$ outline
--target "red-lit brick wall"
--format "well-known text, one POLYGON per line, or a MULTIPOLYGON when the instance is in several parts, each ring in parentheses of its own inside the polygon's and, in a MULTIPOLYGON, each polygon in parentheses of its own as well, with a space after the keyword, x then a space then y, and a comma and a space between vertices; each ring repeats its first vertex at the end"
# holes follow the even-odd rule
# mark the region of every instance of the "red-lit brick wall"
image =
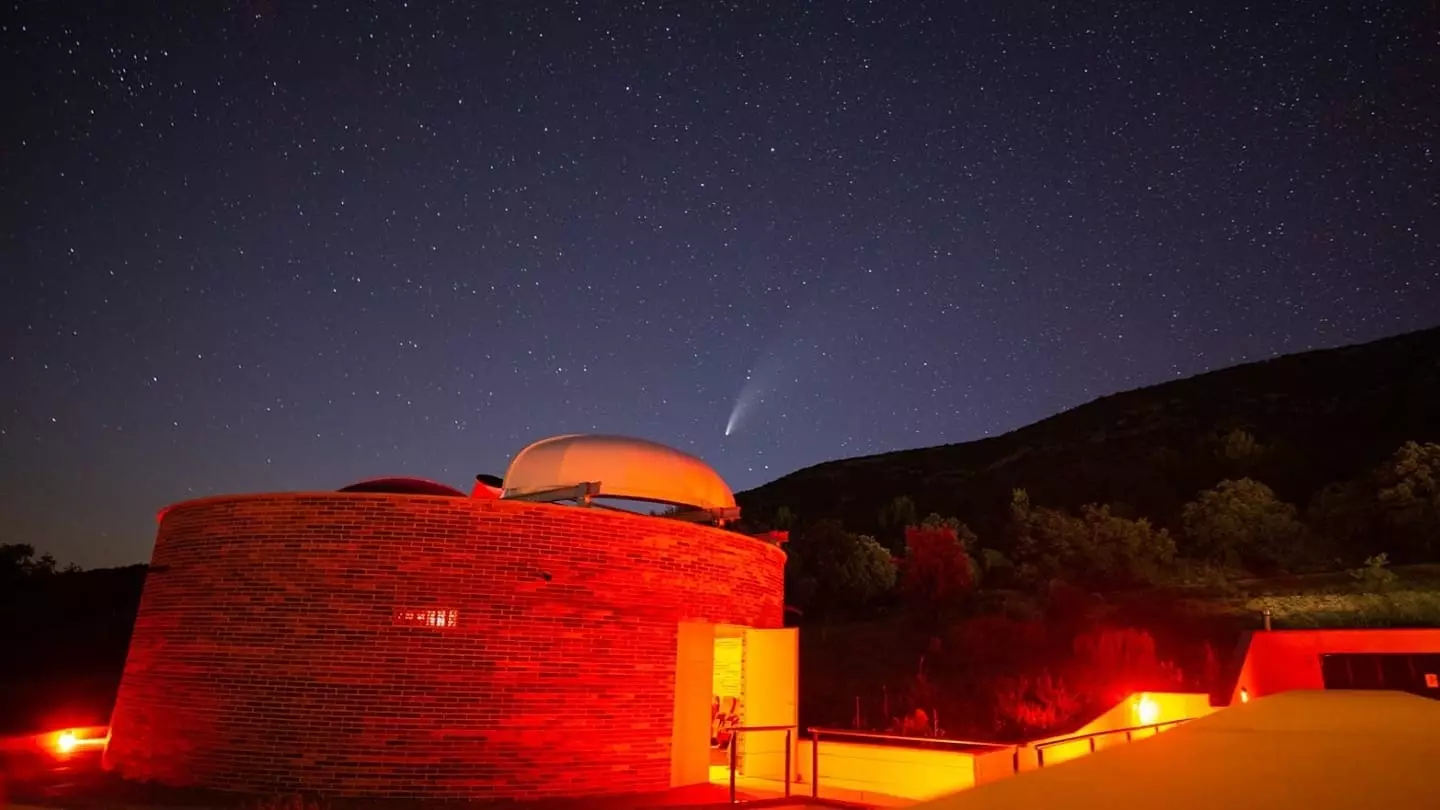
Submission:
POLYGON ((112 722, 106 765, 126 778, 253 792, 316 791, 349 796, 432 797, 530 797, 649 791, 668 787, 677 622, 700 621, 772 628, 782 624, 784 554, 775 547, 738 534, 674 521, 574 507, 441 497, 327 493, 221 497, 180 504, 164 512, 112 722), (397 625, 397 611, 453 611, 454 628, 397 625))

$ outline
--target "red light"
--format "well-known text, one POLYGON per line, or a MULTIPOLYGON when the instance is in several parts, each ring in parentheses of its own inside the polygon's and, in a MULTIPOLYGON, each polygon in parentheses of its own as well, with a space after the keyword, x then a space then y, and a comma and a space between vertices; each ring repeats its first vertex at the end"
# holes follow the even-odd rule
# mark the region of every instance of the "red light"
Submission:
POLYGON ((35 738, 37 743, 57 756, 67 756, 85 751, 102 749, 108 742, 108 729, 101 727, 81 727, 43 734, 35 738))

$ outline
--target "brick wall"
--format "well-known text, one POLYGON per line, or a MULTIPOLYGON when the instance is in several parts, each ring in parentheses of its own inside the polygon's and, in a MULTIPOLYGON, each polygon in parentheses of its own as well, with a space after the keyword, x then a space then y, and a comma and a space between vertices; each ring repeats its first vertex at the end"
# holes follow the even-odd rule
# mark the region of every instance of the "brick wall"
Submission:
POLYGON ((700 621, 772 628, 782 625, 783 554, 779 549, 741 535, 683 523, 574 507, 438 497, 327 493, 221 497, 180 504, 164 512, 114 714, 106 765, 127 778, 255 792, 310 790, 348 796, 497 798, 649 791, 668 787, 677 622, 700 621))

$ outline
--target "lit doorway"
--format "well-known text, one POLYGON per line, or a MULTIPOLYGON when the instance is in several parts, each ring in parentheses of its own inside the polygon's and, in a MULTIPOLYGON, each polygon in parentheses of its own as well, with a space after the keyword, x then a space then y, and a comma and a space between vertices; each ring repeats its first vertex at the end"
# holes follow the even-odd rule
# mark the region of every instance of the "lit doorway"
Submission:
POLYGON ((711 699, 711 725, 709 762, 711 766, 728 766, 728 755, 735 736, 734 730, 743 725, 744 711, 744 654, 745 628, 731 625, 718 625, 714 628, 711 699))
MULTIPOLYGON (((765 630, 732 625, 688 623, 679 626, 676 674, 675 717, 672 745, 672 785, 681 786, 705 782, 728 783, 730 756, 734 753, 738 779, 773 781, 777 790, 782 789, 785 769, 785 735, 783 731, 749 732, 736 730, 761 726, 793 726, 797 720, 798 674, 798 634, 793 628, 765 630)), ((792 732, 792 745, 799 735, 792 732)))

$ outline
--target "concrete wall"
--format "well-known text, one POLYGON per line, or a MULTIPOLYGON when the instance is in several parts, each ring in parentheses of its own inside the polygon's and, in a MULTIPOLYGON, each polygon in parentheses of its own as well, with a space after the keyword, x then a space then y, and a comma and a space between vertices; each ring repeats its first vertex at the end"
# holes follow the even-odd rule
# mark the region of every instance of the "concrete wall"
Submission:
POLYGON ((782 624, 784 552, 760 541, 721 530, 635 515, 511 501, 377 494, 321 493, 220 497, 180 504, 164 512, 112 721, 107 766, 126 778, 254 792, 315 791, 343 796, 500 798, 657 791, 670 785, 678 624, 689 621, 775 628, 782 624))
MULTIPOLYGON (((1017 748, 954 750, 878 745, 822 739, 820 743, 820 796, 864 802, 867 798, 885 805, 887 799, 927 800, 1014 776, 1017 759, 1022 770, 1032 770, 1039 766, 1034 745, 1075 736, 1121 730, 1150 723, 1192 719, 1213 713, 1207 693, 1140 693, 1120 703, 1074 733, 1033 741, 1017 748), (1141 701, 1148 701, 1149 707, 1141 710, 1141 701)), ((1088 740, 1051 746, 1044 751, 1046 767, 1090 753, 1088 740)), ((811 742, 807 737, 797 745, 796 768, 801 784, 795 791, 808 794, 812 778, 811 742)), ((1127 743, 1127 737, 1122 733, 1096 738, 1096 751, 1127 743)), ((1133 741, 1154 735, 1154 731, 1134 732, 1133 741)))
MULTIPOLYGON (((867 797, 882 799, 887 797, 920 801, 972 788, 976 783, 975 755, 969 752, 876 745, 821 739, 819 765, 821 797, 833 797, 836 790, 846 791, 845 798, 863 802, 867 797)), ((812 742, 804 738, 797 746, 797 770, 802 784, 796 787, 796 792, 808 795, 812 778, 812 742)))
MULTIPOLYGON (((1094 751, 1099 751, 1151 736, 1158 732, 1149 729, 1131 732, 1128 737, 1122 730, 1159 723, 1196 719, 1213 713, 1216 709, 1210 705, 1210 696, 1205 693, 1173 693, 1149 692, 1134 694, 1074 732, 1031 742, 1020 752, 1020 765, 1023 771, 1039 765, 1035 746, 1068 738, 1087 735, 1101 735, 1094 738, 1094 751)), ((1084 739, 1047 746, 1043 749, 1045 767, 1091 753, 1091 740, 1084 739)))

